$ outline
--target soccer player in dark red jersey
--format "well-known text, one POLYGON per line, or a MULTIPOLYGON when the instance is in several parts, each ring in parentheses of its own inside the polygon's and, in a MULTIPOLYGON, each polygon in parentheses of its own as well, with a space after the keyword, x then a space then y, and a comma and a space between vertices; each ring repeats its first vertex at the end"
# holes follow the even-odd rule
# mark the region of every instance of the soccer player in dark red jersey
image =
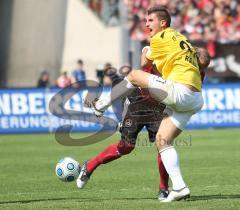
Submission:
MULTIPOLYGON (((165 109, 165 105, 159 103, 152 99, 146 91, 138 89, 136 89, 131 95, 127 97, 124 104, 125 114, 122 121, 120 129, 121 134, 121 138, 118 143, 112 144, 110 145, 95 157, 89 160, 84 164, 82 168, 79 176, 77 180, 77 184, 78 188, 83 188, 96 168, 102 164, 108 163, 132 152, 135 147, 137 138, 141 130, 145 127, 148 132, 149 141, 154 142, 157 131, 163 117, 163 110, 165 109)), ((159 152, 157 156, 158 162, 158 167, 160 178, 159 190, 159 194, 158 199, 161 200, 165 199, 168 195, 168 179, 169 177, 162 162, 159 152)), ((122 80, 112 69, 110 69, 104 72, 112 79, 113 86, 122 80)), ((151 73, 153 73, 153 66, 145 67, 144 71, 151 73)))

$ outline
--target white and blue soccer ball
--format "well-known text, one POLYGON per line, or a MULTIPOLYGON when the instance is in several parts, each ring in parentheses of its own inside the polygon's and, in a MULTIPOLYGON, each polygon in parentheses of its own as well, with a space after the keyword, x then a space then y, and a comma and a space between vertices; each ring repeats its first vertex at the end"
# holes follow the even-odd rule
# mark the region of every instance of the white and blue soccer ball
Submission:
POLYGON ((68 182, 74 181, 79 175, 80 171, 81 168, 79 162, 70 157, 66 157, 62 159, 57 163, 55 171, 58 178, 63 181, 68 182))

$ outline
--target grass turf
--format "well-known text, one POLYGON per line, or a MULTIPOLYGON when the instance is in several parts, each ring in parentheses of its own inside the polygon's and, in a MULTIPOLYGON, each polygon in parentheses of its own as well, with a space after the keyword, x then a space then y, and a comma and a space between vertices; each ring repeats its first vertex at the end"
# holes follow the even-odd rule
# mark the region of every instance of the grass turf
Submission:
POLYGON ((192 209, 231 209, 235 210, 240 208, 240 186, 239 182, 240 172, 239 168, 240 164, 240 130, 236 129, 221 129, 215 130, 185 131, 178 139, 176 146, 180 156, 182 171, 185 179, 191 190, 191 199, 187 201, 178 202, 167 204, 162 204, 157 201, 158 185, 159 180, 157 166, 157 157, 155 145, 145 144, 146 135, 142 134, 135 150, 129 155, 108 164, 100 166, 94 173, 85 189, 79 190, 75 187, 75 182, 71 183, 65 183, 58 180, 55 175, 55 165, 58 160, 65 156, 70 156, 80 161, 81 165, 85 159, 86 160, 94 156, 112 142, 116 142, 119 137, 116 135, 108 139, 93 145, 82 147, 68 147, 60 145, 56 142, 53 135, 12 135, 0 136, 0 209, 125 209, 192 209))

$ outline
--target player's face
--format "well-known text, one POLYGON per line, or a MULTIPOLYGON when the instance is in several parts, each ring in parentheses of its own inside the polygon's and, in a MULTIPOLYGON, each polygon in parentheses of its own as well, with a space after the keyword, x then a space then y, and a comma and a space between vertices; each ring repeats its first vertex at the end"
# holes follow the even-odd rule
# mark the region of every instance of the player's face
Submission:
POLYGON ((150 36, 152 37, 156 34, 162 30, 161 24, 161 20, 160 22, 156 14, 154 13, 152 13, 148 15, 146 19, 146 26, 150 31, 150 36))

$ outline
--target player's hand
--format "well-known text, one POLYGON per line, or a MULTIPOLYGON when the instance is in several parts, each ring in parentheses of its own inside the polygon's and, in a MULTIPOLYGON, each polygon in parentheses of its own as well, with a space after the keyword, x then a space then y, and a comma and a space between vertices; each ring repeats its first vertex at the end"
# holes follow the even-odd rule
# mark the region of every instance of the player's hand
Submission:
POLYGON ((147 50, 150 50, 150 46, 146 46, 142 48, 142 53, 146 53, 145 54, 149 51, 147 50))
POLYGON ((142 56, 146 57, 151 55, 151 51, 150 46, 145 46, 144 48, 143 46, 142 52, 142 56))
POLYGON ((141 62, 141 67, 143 68, 148 67, 152 65, 152 60, 151 62, 148 58, 148 56, 152 55, 151 54, 150 46, 146 46, 142 49, 141 62))

